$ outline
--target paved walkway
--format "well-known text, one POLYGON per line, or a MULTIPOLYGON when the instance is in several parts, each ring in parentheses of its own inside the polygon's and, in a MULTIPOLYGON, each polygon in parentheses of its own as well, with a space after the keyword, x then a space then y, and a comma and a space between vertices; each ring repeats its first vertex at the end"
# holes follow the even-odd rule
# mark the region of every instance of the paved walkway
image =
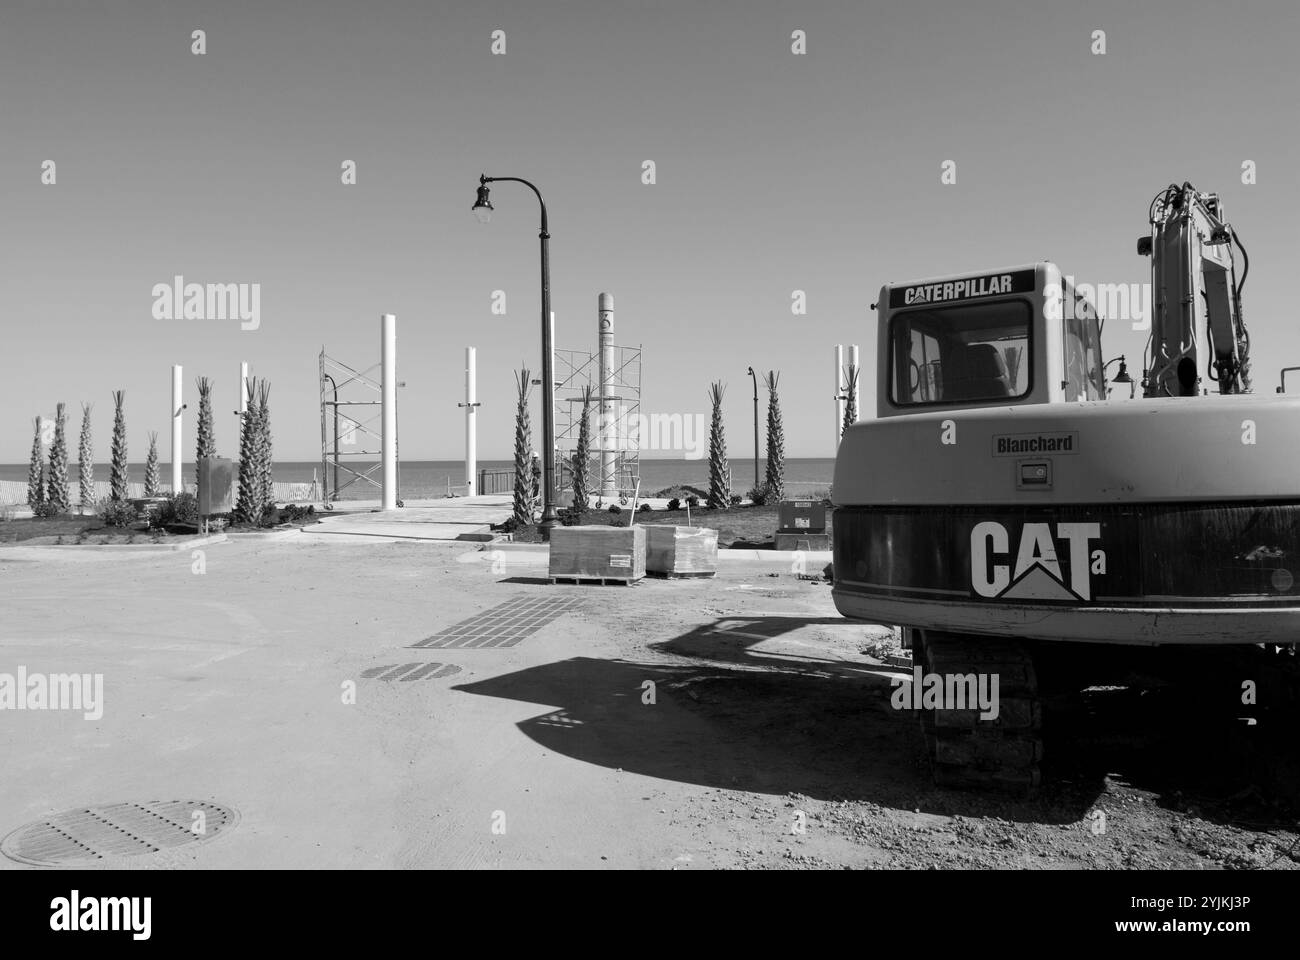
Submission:
POLYGON ((512 500, 511 495, 500 494, 484 496, 407 501, 405 507, 385 511, 379 510, 379 501, 342 501, 333 512, 320 511, 321 523, 307 528, 302 532, 309 537, 334 537, 338 536, 442 541, 455 540, 463 534, 488 533, 491 524, 504 522, 511 514, 512 500))

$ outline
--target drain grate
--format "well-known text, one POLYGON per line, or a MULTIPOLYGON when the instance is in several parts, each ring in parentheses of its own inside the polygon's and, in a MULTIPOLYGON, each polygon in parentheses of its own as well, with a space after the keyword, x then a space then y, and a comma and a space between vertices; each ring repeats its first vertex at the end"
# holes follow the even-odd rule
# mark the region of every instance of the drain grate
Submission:
POLYGON ((238 817, 234 810, 208 801, 166 801, 129 802, 70 810, 23 826, 10 833, 0 844, 0 852, 11 859, 35 865, 66 866, 87 865, 115 858, 147 855, 211 839, 234 826, 238 817), (202 824, 202 832, 195 832, 195 824, 202 824))
POLYGON ((564 614, 580 606, 582 601, 576 598, 564 597, 529 598, 525 597, 506 602, 448 628, 413 645, 414 648, 480 648, 513 646, 564 614))
POLYGON ((388 665, 367 669, 360 675, 365 679, 375 679, 383 681, 392 681, 396 680, 409 681, 432 679, 439 679, 457 674, 462 670, 459 666, 434 662, 417 662, 398 665, 388 665))

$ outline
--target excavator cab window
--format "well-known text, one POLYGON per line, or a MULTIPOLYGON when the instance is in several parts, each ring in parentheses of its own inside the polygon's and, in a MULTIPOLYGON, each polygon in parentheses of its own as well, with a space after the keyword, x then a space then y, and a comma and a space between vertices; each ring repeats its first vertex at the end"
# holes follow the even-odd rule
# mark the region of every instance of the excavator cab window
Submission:
POLYGON ((891 319, 892 352, 891 401, 898 406, 969 403, 996 403, 1025 397, 1031 388, 1027 359, 1030 355, 1031 313, 1029 305, 1021 300, 903 311, 891 319))
POLYGON ((1064 374, 1063 384, 1066 401, 1105 399, 1105 383, 1103 379, 1099 321, 1095 310, 1085 300, 1078 300, 1076 310, 1067 312, 1074 314, 1063 318, 1064 374))

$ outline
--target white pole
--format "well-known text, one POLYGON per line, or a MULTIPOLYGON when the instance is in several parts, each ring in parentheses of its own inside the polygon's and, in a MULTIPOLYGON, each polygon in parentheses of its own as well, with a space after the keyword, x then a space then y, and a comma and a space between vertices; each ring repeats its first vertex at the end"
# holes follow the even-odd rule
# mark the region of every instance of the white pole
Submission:
POLYGON ((476 452, 476 372, 476 347, 466 347, 466 435, 465 472, 467 488, 467 496, 476 496, 477 457, 476 452))
POLYGON ((386 510, 396 509, 397 503, 396 418, 396 351, 395 314, 383 314, 381 320, 382 394, 382 438, 381 451, 382 473, 382 490, 381 509, 386 510))
POLYGON ((861 370, 859 363, 859 348, 856 344, 850 346, 850 364, 857 374, 857 378, 854 383, 852 389, 853 405, 859 421, 862 417, 860 398, 861 370))
POLYGON ((239 412, 241 420, 241 426, 243 418, 247 411, 247 385, 249 374, 249 364, 246 362, 241 362, 240 366, 239 389, 239 412))
POLYGON ((177 364, 172 366, 172 404, 171 463, 171 484, 173 496, 182 492, 182 421, 183 399, 182 365, 177 364))
POLYGON ((835 430, 835 444, 834 449, 838 450, 844 414, 843 385, 843 345, 835 345, 835 375, 834 379, 835 389, 835 409, 836 413, 835 430))
POLYGON ((616 472, 617 448, 614 403, 614 357, 613 336, 614 308, 612 294, 600 293, 598 297, 598 335, 599 411, 600 421, 599 436, 601 468, 600 498, 614 498, 618 496, 616 472))

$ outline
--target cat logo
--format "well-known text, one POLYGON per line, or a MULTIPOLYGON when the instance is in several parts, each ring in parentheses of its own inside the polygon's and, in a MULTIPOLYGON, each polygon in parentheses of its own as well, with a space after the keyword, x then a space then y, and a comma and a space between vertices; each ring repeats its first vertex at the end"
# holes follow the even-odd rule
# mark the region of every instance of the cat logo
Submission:
POLYGON ((1055 537, 1050 523, 1024 523, 1020 529, 1013 568, 1011 562, 1011 536, 1006 526, 996 521, 984 521, 974 525, 970 533, 971 586, 976 595, 984 598, 1023 601, 1051 601, 1086 602, 1091 600, 1091 575, 1106 573, 1106 556, 1103 549, 1090 550, 1090 543, 1101 538, 1100 524, 1095 522, 1064 522, 1055 524, 1055 537), (1058 540, 1065 545, 1058 555, 1058 540), (1063 560, 1068 572, 1062 572, 1063 560))

